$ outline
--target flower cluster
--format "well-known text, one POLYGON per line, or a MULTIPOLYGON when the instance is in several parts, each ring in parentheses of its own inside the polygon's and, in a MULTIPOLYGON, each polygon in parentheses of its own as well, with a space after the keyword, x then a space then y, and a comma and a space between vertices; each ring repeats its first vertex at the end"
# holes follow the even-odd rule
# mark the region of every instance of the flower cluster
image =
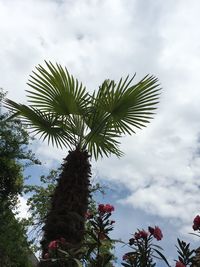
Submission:
POLYGON ((88 255, 87 253, 88 260, 91 264, 91 266, 108 266, 104 264, 111 262, 113 258, 113 257, 112 253, 108 250, 111 250, 113 246, 113 241, 111 240, 109 236, 109 232, 113 230, 115 221, 111 220, 112 212, 114 211, 114 207, 112 205, 108 204, 99 204, 98 206, 91 211, 89 209, 85 215, 86 220, 87 218, 87 231, 89 238, 87 245, 88 247, 88 255))
MULTIPOLYGON (((97 213, 101 216, 108 215, 106 214, 111 214, 114 210, 114 206, 113 206, 109 204, 99 204, 97 210, 97 212, 92 212, 88 210, 85 214, 85 219, 89 220, 94 219, 97 214, 97 213)), ((111 221, 110 222, 111 225, 115 223, 115 221, 113 220, 111 221)))
POLYGON ((66 242, 65 238, 60 237, 62 238, 55 240, 54 240, 49 243, 48 248, 49 250, 53 250, 57 249, 60 245, 65 245, 66 243, 66 242))
POLYGON ((147 239, 147 237, 152 236, 159 241, 160 240, 164 237, 163 236, 161 229, 157 226, 153 227, 155 228, 151 227, 148 227, 148 230, 150 231, 141 230, 137 230, 139 231, 135 232, 134 236, 129 241, 129 245, 133 245, 135 241, 136 240, 143 239, 147 239))
POLYGON ((157 226, 154 227, 156 228, 149 227, 148 229, 151 235, 154 235, 152 236, 158 240, 158 241, 162 239, 163 237, 163 235, 161 229, 157 226))
POLYGON ((51 241, 48 246, 48 247, 50 250, 54 250, 58 248, 58 241, 56 240, 52 241, 51 241))
POLYGON ((138 230, 140 231, 136 232, 135 231, 134 238, 137 240, 141 238, 145 239, 146 238, 148 237, 149 233, 144 230, 138 230))
MULTIPOLYGON (((87 244, 89 253, 88 256, 88 261, 96 264, 100 267, 106 258, 108 263, 112 259, 112 255, 108 253, 106 254, 103 247, 105 244, 111 248, 112 248, 112 240, 108 237, 109 232, 113 230, 113 225, 115 221, 110 219, 114 210, 113 206, 109 204, 99 204, 93 212, 89 211, 85 214, 85 218, 88 219, 88 224, 89 226, 88 233, 92 242, 87 244)), ((160 250, 163 248, 153 244, 153 240, 155 239, 158 241, 162 240, 163 236, 161 229, 157 226, 151 227, 150 225, 147 230, 141 229, 143 230, 138 229, 133 235, 129 241, 132 251, 125 254, 122 259, 126 263, 122 263, 123 267, 124 266, 130 267, 135 266, 140 262, 143 266, 147 266, 143 264, 148 264, 148 266, 155 266, 154 259, 155 258, 163 260, 168 264, 167 260, 160 250)), ((177 245, 179 256, 176 262, 175 267, 180 267, 193 266, 189 264, 196 263, 195 253, 197 252, 193 249, 191 250, 188 244, 178 239, 178 243, 179 247, 177 245)), ((44 254, 43 260, 52 260, 52 258, 58 257, 61 252, 65 252, 68 247, 68 243, 64 238, 60 238, 50 242, 48 246, 48 253, 44 254)), ((200 230, 200 215, 197 215, 193 221, 193 227, 194 231, 200 230)))
POLYGON ((179 261, 177 262, 176 263, 176 267, 186 267, 186 265, 179 261))
POLYGON ((112 215, 112 211, 114 211, 114 207, 112 205, 108 204, 104 205, 105 204, 99 204, 98 209, 97 207, 97 212, 93 211, 95 212, 88 211, 86 212, 85 217, 88 221, 89 223, 90 224, 100 240, 103 240, 107 238, 107 233, 112 230, 113 230, 113 225, 115 222, 115 220, 109 220, 110 216, 112 215), (95 228, 94 226, 95 224, 95 228))
POLYGON ((162 249, 152 243, 154 239, 154 238, 158 241, 162 239, 163 235, 161 229, 157 226, 153 227, 148 227, 148 231, 143 230, 145 229, 139 230, 138 228, 138 231, 134 233, 133 237, 129 240, 129 244, 131 247, 132 251, 125 254, 122 259, 126 262, 121 265, 128 267, 137 266, 138 262, 140 262, 142 267, 143 266, 154 266, 153 260, 154 256, 155 258, 159 258, 163 260, 168 264, 166 259, 160 250, 162 249))
POLYGON ((98 209, 99 212, 102 213, 112 213, 110 212, 114 211, 114 207, 112 205, 108 204, 104 205, 105 204, 99 204, 98 209))
POLYGON ((48 246, 48 251, 50 252, 46 253, 45 252, 44 258, 47 259, 51 257, 51 254, 59 248, 65 245, 66 243, 66 242, 65 238, 60 237, 62 238, 55 240, 54 240, 50 242, 48 246))
POLYGON ((200 230, 200 216, 198 215, 194 218, 193 223, 193 229, 194 231, 199 230, 200 230))

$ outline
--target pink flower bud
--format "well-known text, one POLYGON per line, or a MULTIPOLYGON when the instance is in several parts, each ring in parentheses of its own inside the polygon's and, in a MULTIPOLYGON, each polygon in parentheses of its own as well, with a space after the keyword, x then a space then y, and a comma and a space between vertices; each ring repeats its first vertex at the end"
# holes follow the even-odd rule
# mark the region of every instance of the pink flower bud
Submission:
POLYGON ((163 235, 161 229, 157 226, 155 226, 154 233, 153 235, 158 241, 162 239, 163 237, 163 235))
POLYGON ((179 261, 177 262, 176 263, 176 267, 186 267, 186 265, 179 261))
POLYGON ((98 209, 99 212, 104 213, 112 213, 110 212, 114 211, 114 207, 112 205, 108 204, 104 205, 105 204, 99 204, 98 209))
POLYGON ((193 228, 196 232, 196 230, 200 230, 200 216, 198 215, 194 218, 193 223, 193 228))
POLYGON ((50 250, 54 250, 58 248, 58 242, 59 241, 55 240, 50 242, 48 247, 50 250))
POLYGON ((159 241, 160 240, 164 237, 163 236, 161 229, 157 226, 154 227, 156 228, 148 227, 148 229, 151 235, 155 236, 153 237, 155 238, 159 241))

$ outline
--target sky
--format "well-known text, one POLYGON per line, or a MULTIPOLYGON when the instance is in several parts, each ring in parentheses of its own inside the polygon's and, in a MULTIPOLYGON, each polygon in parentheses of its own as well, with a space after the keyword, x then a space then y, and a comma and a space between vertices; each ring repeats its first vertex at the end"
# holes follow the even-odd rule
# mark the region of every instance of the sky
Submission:
MULTIPOLYGON (((116 210, 113 215, 116 219, 116 226, 114 235, 128 240, 137 228, 146 228, 150 225, 158 225, 162 228, 164 235, 163 245, 171 261, 176 257, 174 244, 177 236, 191 241, 196 244, 197 239, 187 233, 192 232, 191 226, 194 216, 200 213, 200 200, 199 196, 200 184, 200 106, 199 79, 200 59, 200 20, 199 16, 200 4, 199 0, 193 0, 189 2, 185 0, 100 0, 42 0, 0 0, 0 86, 8 92, 8 97, 20 103, 26 103, 25 90, 28 89, 26 83, 31 72, 39 64, 44 64, 44 59, 59 63, 68 68, 69 72, 85 84, 90 92, 96 89, 107 78, 113 79, 117 81, 128 74, 132 75, 136 73, 135 83, 147 74, 152 74, 158 77, 162 90, 157 113, 146 129, 136 131, 136 135, 122 138, 121 149, 125 152, 125 156, 119 160, 115 157, 105 158, 93 163, 93 173, 95 177, 110 188, 106 197, 102 201, 112 202, 115 206, 116 210)), ((38 141, 33 148, 38 158, 44 163, 41 172, 46 172, 50 168, 58 166, 67 151, 56 149, 38 141)), ((23 199, 22 212, 26 214, 25 204, 23 199)), ((32 182, 37 184, 38 180, 36 175, 32 182)))

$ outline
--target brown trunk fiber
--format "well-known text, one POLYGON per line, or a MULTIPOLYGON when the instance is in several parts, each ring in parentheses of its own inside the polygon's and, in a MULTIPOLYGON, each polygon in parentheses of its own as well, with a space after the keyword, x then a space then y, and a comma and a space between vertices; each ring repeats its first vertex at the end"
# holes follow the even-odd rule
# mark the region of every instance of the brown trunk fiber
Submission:
POLYGON ((53 240, 58 239, 62 237, 66 239, 66 241, 74 245, 80 245, 83 240, 84 236, 85 213, 87 212, 89 193, 89 189, 91 173, 89 158, 87 151, 81 151, 77 149, 74 151, 70 151, 68 155, 64 160, 62 171, 59 177, 58 181, 52 200, 51 208, 47 216, 45 226, 43 227, 44 233, 44 237, 41 243, 42 245, 43 255, 48 252, 48 244, 53 240))

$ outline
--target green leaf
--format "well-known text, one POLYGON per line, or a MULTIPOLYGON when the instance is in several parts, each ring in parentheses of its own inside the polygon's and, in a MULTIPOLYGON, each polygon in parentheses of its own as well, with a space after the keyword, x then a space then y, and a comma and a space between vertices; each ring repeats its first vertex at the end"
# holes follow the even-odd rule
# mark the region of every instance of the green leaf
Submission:
POLYGON ((91 256, 90 255, 97 246, 97 243, 91 243, 93 244, 89 244, 89 248, 87 252, 87 257, 91 256))
POLYGON ((76 144, 76 140, 73 135, 73 131, 70 127, 69 124, 63 124, 63 122, 57 115, 50 113, 42 112, 39 110, 35 108, 24 105, 18 104, 13 101, 6 99, 7 107, 8 105, 11 109, 12 108, 18 112, 22 118, 22 122, 29 127, 32 131, 32 133, 39 134, 40 134, 40 139, 41 137, 44 141, 46 138, 49 144, 50 142, 58 147, 70 146, 71 144, 74 145, 76 144))
POLYGON ((127 267, 131 267, 131 265, 126 263, 121 263, 122 266, 127 267))
POLYGON ((157 103, 159 89, 158 86, 157 79, 152 76, 146 76, 144 79, 135 85, 131 86, 132 79, 128 80, 128 76, 123 83, 121 79, 118 85, 111 81, 107 80, 103 83, 98 92, 93 94, 88 116, 86 122, 90 130, 90 131, 86 137, 86 144, 90 153, 94 155, 96 159, 100 156, 106 155, 115 154, 119 157, 124 154, 119 149, 119 143, 118 139, 125 134, 131 134, 135 132, 133 128, 141 128, 146 126, 146 125, 152 117, 152 111, 154 110, 157 103))
POLYGON ((82 263, 77 259, 74 258, 73 260, 75 261, 78 267, 83 267, 82 263))
POLYGON ((46 68, 40 65, 36 68, 37 72, 32 72, 34 73, 30 77, 28 85, 33 89, 31 90, 26 90, 28 94, 29 101, 31 105, 37 108, 39 107, 41 111, 47 111, 55 113, 61 115, 66 115, 73 114, 82 115, 85 110, 86 113, 88 101, 90 98, 89 94, 86 92, 86 88, 82 86, 82 84, 79 85, 78 81, 70 75, 66 68, 64 69, 61 65, 57 64, 54 66, 50 61, 49 63, 45 61, 46 65, 46 68))
POLYGON ((200 235, 193 233, 189 233, 192 235, 194 235, 200 237, 200 235))
POLYGON ((100 107, 102 109, 109 114, 109 118, 113 126, 116 130, 121 132, 130 134, 134 131, 131 126, 138 127, 144 127, 144 124, 149 122, 150 117, 148 113, 149 111, 153 110, 158 102, 158 93, 160 89, 158 87, 159 85, 156 78, 152 76, 147 76, 138 83, 130 87, 120 88, 120 81, 118 86, 112 81, 105 81, 99 90, 96 96, 96 109, 100 107))
POLYGON ((66 255, 67 256, 71 255, 66 251, 59 248, 58 251, 66 255))
POLYGON ((154 248, 153 250, 160 256, 167 265, 167 266, 171 267, 170 266, 167 260, 163 254, 158 250, 154 248))

